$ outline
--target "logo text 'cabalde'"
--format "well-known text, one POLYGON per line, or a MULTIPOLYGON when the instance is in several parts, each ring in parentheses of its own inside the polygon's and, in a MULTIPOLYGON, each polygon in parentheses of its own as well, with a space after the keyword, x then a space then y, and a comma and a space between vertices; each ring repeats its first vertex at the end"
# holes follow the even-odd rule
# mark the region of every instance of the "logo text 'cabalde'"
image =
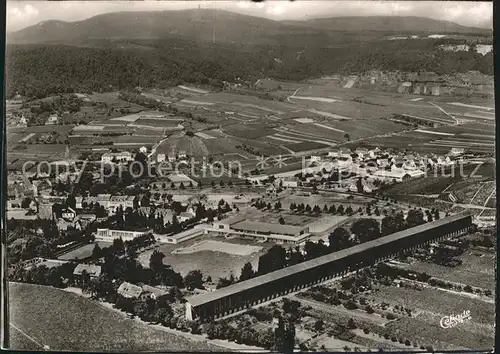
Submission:
POLYGON ((452 328, 469 320, 471 320, 471 317, 470 310, 465 310, 460 314, 442 317, 440 321, 440 324, 442 328, 452 328))

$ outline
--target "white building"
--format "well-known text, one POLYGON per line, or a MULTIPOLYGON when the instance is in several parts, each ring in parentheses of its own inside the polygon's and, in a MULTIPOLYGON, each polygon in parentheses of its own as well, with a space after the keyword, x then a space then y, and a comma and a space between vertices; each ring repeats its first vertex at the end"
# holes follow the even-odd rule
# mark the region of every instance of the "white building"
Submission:
POLYGON ((449 154, 449 155, 454 156, 459 156, 465 153, 465 150, 462 148, 452 148, 449 154))
POLYGON ((157 161, 158 163, 162 162, 166 160, 166 154, 162 153, 160 154, 158 154, 157 157, 157 161))
POLYGON ((298 226, 274 224, 247 220, 244 216, 237 215, 232 217, 215 222, 211 225, 207 225, 207 231, 212 232, 216 232, 225 235, 236 235, 243 238, 248 238, 265 241, 271 241, 279 243, 285 243, 298 244, 306 240, 310 235, 308 226, 298 226))
POLYGON ((127 151, 122 151, 124 152, 119 152, 115 153, 111 152, 103 154, 101 157, 101 161, 106 163, 110 163, 114 160, 119 161, 133 161, 133 157, 131 153, 127 151))
POLYGON ((129 241, 135 238, 152 232, 152 230, 135 231, 117 230, 112 230, 107 228, 105 229, 97 229, 95 235, 95 239, 99 241, 106 241, 111 242, 115 239, 119 239, 120 238, 124 241, 129 241))
POLYGON ((377 179, 381 180, 390 181, 402 182, 408 179, 413 178, 417 178, 425 176, 425 172, 420 170, 406 170, 398 168, 394 168, 390 170, 378 170, 374 172, 372 176, 377 179))
POLYGON ((158 242, 163 243, 174 244, 178 244, 194 238, 206 233, 208 233, 207 228, 209 228, 209 225, 203 224, 201 225, 196 225, 195 227, 173 235, 164 235, 154 234, 154 236, 158 242))
POLYGON ((312 155, 314 156, 310 156, 309 162, 320 162, 321 160, 321 156, 317 155, 312 155))

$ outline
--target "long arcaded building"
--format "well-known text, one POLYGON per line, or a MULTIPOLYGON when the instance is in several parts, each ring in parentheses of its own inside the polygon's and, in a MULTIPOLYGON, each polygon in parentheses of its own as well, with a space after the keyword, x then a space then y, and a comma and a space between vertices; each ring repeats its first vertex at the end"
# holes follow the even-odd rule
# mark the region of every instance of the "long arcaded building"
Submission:
POLYGON ((292 292, 376 263, 393 257, 402 252, 412 250, 435 241, 463 234, 469 231, 472 225, 472 214, 467 212, 421 225, 320 257, 241 282, 215 291, 187 298, 186 307, 186 319, 191 320, 198 319, 204 321, 227 315, 231 313, 292 292))

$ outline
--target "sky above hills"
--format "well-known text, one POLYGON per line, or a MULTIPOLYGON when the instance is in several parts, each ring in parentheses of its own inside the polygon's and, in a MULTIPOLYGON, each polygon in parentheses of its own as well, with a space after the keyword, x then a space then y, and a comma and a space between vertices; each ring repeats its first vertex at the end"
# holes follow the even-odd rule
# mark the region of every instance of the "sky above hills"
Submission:
POLYGON ((249 0, 243 1, 220 1, 216 0, 198 1, 48 1, 19 1, 7 0, 7 31, 15 31, 48 20, 79 21, 100 14, 121 11, 143 11, 188 9, 201 7, 210 9, 214 8, 277 20, 295 20, 317 18, 345 16, 415 16, 428 17, 433 19, 451 21, 461 25, 491 29, 493 24, 493 2, 418 1, 312 1, 308 0, 284 1, 268 1, 261 3, 253 3, 249 0))

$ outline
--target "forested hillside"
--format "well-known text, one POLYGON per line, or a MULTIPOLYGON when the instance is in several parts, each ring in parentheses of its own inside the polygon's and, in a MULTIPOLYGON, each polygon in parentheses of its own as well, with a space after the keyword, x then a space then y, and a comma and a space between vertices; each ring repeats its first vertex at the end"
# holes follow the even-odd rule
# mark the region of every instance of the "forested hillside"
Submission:
POLYGON ((283 47, 214 45, 210 46, 188 41, 143 41, 137 40, 116 42, 112 47, 108 44, 97 48, 56 45, 8 45, 6 54, 7 98, 18 92, 26 96, 41 97, 57 92, 124 89, 137 86, 152 87, 164 87, 181 83, 201 83, 221 87, 223 81, 232 81, 239 77, 245 81, 267 76, 285 80, 300 80, 315 76, 338 73, 349 74, 372 69, 414 71, 432 71, 442 74, 477 70, 486 74, 493 74, 493 57, 492 52, 484 56, 473 52, 446 52, 436 49, 441 40, 383 41, 356 43, 337 48, 306 47, 299 51, 295 48, 283 47))

